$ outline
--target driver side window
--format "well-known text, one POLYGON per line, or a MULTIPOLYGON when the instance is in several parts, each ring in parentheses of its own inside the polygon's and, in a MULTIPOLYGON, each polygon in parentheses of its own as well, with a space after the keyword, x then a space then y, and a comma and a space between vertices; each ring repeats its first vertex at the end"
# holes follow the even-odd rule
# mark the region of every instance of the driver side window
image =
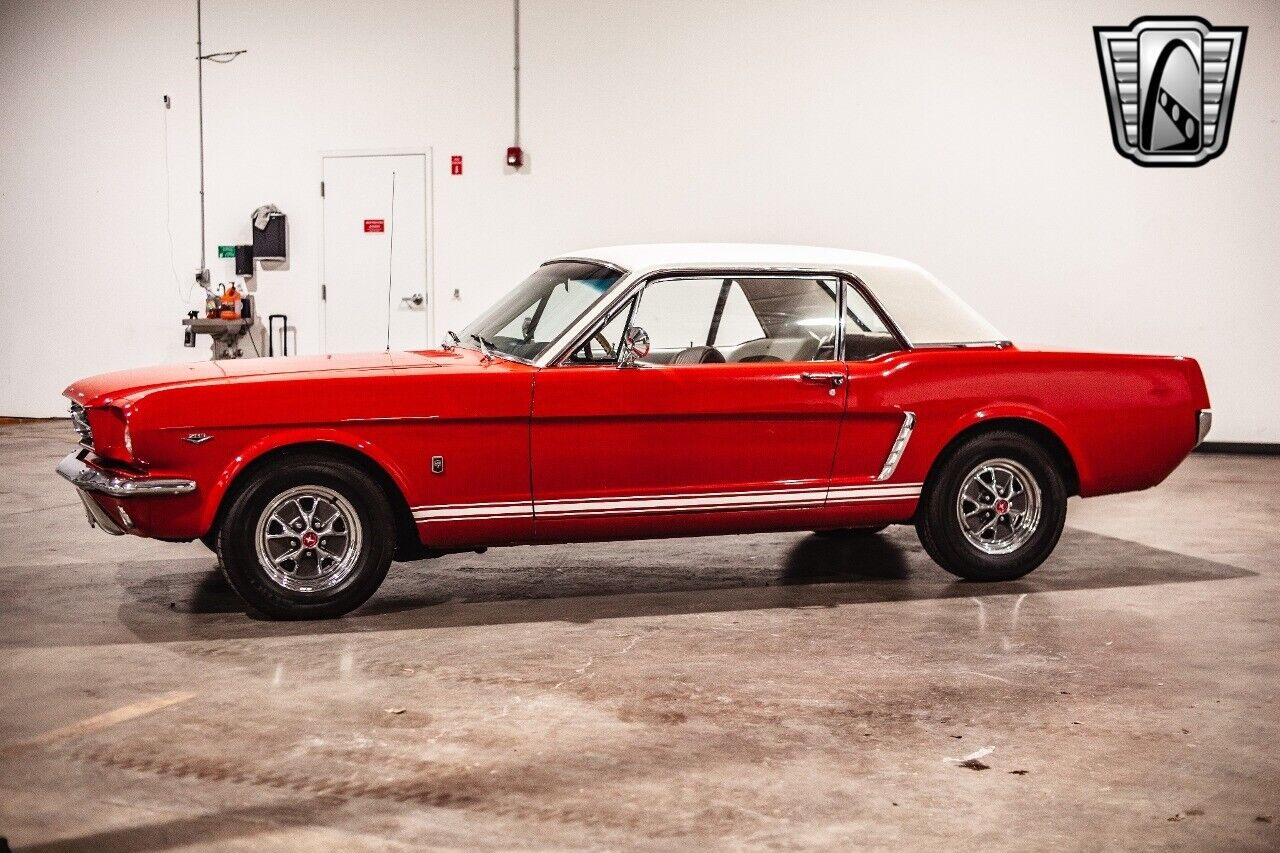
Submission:
POLYGON ((630 324, 643 328, 650 338, 650 352, 638 363, 650 365, 688 365, 760 362, 809 362, 835 359, 835 331, 838 323, 837 282, 828 278, 718 277, 661 279, 646 286, 630 324))

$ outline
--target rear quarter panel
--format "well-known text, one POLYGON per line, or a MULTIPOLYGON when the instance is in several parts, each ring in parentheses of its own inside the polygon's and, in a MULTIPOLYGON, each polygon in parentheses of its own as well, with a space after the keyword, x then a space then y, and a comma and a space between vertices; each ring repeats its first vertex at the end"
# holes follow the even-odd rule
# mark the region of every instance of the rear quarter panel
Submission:
POLYGON ((894 480, 924 481, 937 455, 965 429, 1000 418, 1017 418, 1034 421, 1053 431, 1063 441, 1078 471, 1080 495, 1089 496, 1148 488, 1164 480, 1194 447, 1197 435, 1196 412, 1210 405, 1199 365, 1192 359, 1177 357, 992 349, 918 350, 852 366, 852 372, 871 380, 863 383, 851 379, 851 407, 866 405, 913 411, 917 414, 916 430, 894 480))

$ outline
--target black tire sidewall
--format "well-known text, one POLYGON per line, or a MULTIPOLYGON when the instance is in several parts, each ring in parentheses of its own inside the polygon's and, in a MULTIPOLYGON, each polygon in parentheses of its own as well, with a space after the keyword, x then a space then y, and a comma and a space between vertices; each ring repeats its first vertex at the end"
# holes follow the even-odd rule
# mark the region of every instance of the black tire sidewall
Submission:
POLYGON ((1065 524, 1067 493, 1062 475, 1050 454, 1031 438, 1015 432, 993 432, 975 437, 957 447, 927 484, 919 528, 921 541, 930 555, 946 570, 968 580, 989 581, 1008 580, 1023 576, 1043 563, 1055 548, 1065 524), (955 509, 958 493, 964 478, 979 464, 999 458, 1007 458, 1021 463, 1030 472, 1041 492, 1041 516, 1035 532, 1025 544, 1009 554, 987 554, 970 543, 962 530, 955 509))
POLYGON ((303 619, 330 618, 344 614, 363 604, 380 586, 392 560, 395 537, 391 510, 378 484, 359 469, 341 462, 325 460, 283 459, 258 472, 233 501, 218 530, 218 551, 224 574, 233 587, 254 609, 274 618, 303 619), (334 588, 314 593, 299 593, 285 589, 272 581, 258 559, 255 542, 258 519, 272 500, 280 493, 298 486, 322 486, 341 494, 352 506, 362 527, 361 551, 349 576, 334 588))

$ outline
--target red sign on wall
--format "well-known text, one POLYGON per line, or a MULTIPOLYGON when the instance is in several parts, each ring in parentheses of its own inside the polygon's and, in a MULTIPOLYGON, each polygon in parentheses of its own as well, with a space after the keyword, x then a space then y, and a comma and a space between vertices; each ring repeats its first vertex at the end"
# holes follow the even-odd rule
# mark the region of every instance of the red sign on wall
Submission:
POLYGON ((451 155, 451 175, 463 175, 463 159, 462 155, 451 155))
POLYGON ((364 227, 363 229, 365 233, 381 233, 385 231, 385 221, 381 219, 365 219, 363 222, 364 227))

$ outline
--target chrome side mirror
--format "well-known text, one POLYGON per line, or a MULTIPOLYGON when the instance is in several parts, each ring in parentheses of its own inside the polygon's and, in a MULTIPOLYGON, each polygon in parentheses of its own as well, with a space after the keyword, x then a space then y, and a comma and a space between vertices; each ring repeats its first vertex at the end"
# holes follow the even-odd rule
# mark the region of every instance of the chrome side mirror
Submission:
POLYGON ((642 359, 650 353, 650 341, 648 333, 640 326, 628 326, 621 339, 618 368, 634 367, 637 360, 642 359))

